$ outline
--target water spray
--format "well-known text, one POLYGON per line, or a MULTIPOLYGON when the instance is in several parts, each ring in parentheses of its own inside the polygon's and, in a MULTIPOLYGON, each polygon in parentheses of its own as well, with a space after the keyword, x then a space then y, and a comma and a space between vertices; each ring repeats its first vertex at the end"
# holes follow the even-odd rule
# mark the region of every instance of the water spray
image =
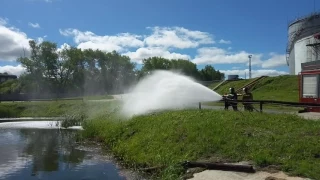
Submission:
POLYGON ((145 114, 152 111, 178 109, 191 108, 195 108, 198 103, 201 102, 210 100, 211 101, 220 101, 222 98, 222 96, 208 88, 198 83, 193 79, 191 78, 176 72, 158 70, 153 72, 149 75, 143 79, 134 87, 133 87, 132 91, 128 97, 124 99, 124 104, 122 110, 122 114, 126 116, 130 117, 134 115, 138 115, 145 114))

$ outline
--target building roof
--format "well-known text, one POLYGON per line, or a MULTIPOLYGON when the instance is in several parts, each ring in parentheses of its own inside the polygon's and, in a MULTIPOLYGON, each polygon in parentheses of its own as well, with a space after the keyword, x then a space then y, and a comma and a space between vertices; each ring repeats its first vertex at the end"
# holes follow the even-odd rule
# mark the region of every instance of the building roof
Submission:
POLYGON ((17 78, 17 76, 15 75, 6 74, 0 73, 0 77, 8 77, 17 78))

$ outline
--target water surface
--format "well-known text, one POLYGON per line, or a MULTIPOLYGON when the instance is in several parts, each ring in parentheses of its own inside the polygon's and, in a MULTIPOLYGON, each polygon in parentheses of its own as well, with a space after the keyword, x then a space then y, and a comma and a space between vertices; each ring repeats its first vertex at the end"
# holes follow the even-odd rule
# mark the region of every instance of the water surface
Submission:
POLYGON ((10 123, 0 123, 0 179, 8 179, 6 180, 21 179, 27 180, 36 179, 50 179, 54 180, 61 179, 106 179, 119 180, 126 179, 120 172, 119 168, 106 156, 102 155, 99 149, 100 148, 84 147, 79 146, 76 142, 76 135, 78 130, 60 130, 54 127, 54 123, 49 124, 45 124, 45 122, 14 122, 10 123))

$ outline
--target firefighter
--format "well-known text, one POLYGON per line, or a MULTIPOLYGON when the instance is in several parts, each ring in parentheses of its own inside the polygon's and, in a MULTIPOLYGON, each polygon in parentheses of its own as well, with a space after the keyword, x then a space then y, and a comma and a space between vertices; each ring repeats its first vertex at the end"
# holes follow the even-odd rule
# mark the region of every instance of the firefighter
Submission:
MULTIPOLYGON (((242 100, 245 101, 251 101, 253 100, 253 96, 252 93, 250 93, 247 87, 245 88, 243 88, 243 92, 244 92, 242 100)), ((253 107, 251 103, 247 103, 243 102, 244 108, 244 110, 249 111, 253 111, 254 108, 253 107)))
POLYGON ((234 111, 235 111, 239 110, 237 108, 237 102, 228 102, 228 100, 233 100, 237 101, 238 97, 238 96, 233 87, 229 88, 229 94, 228 94, 224 96, 225 102, 225 110, 228 110, 229 106, 232 106, 234 111))

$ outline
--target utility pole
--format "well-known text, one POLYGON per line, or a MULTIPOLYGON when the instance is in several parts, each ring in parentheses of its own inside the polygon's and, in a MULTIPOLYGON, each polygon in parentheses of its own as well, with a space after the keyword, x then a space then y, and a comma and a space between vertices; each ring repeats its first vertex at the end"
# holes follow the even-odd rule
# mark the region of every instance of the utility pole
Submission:
POLYGON ((252 55, 250 55, 248 56, 249 60, 249 79, 251 79, 251 61, 252 55))

